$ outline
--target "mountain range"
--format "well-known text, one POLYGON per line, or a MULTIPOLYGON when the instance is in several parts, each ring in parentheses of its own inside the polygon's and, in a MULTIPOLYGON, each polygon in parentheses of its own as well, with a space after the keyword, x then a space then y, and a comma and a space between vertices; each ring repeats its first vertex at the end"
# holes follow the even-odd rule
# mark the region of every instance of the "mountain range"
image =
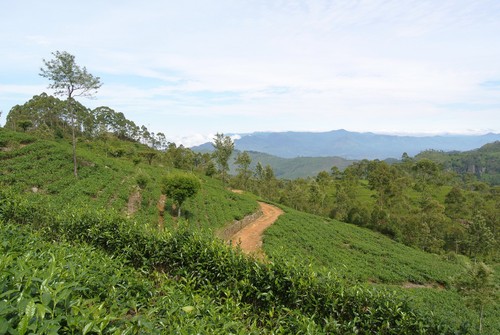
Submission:
MULTIPOLYGON (((237 139, 234 139, 235 149, 242 151, 252 151, 265 153, 283 158, 310 157, 329 157, 334 156, 349 159, 377 159, 400 158, 405 151, 408 155, 413 156, 425 150, 454 151, 465 151, 478 148, 487 143, 500 140, 500 134, 492 133, 481 135, 450 135, 416 136, 383 135, 370 132, 353 132, 341 129, 327 132, 259 132, 231 135, 237 139)), ((196 151, 211 151, 213 148, 210 142, 191 148, 196 151)))

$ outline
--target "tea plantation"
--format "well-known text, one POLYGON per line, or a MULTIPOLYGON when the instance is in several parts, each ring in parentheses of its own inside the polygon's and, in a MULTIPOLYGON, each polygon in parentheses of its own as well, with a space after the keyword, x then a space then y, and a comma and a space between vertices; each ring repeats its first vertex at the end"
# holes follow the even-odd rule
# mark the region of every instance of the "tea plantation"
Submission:
MULTIPOLYGON (((115 142, 114 146, 121 146, 123 154, 111 157, 98 142, 81 143, 78 150, 79 179, 73 177, 70 142, 63 140, 46 140, 0 128, 0 334, 315 334, 476 334, 478 319, 474 309, 466 307, 465 300, 453 290, 451 278, 461 273, 460 260, 450 260, 402 246, 378 234, 350 225, 286 209, 286 213, 268 231, 263 245, 269 260, 261 261, 245 255, 214 237, 214 231, 255 211, 258 207, 255 197, 249 194, 236 194, 224 189, 216 179, 199 175, 202 185, 201 191, 183 204, 184 217, 177 218, 169 212, 173 202, 167 198, 164 210, 160 209, 161 178, 175 169, 134 159, 142 145, 131 142, 115 142), (435 288, 403 289, 404 283, 429 284, 435 288)), ((490 304, 485 311, 484 334, 494 334, 498 328, 498 304, 490 304)))

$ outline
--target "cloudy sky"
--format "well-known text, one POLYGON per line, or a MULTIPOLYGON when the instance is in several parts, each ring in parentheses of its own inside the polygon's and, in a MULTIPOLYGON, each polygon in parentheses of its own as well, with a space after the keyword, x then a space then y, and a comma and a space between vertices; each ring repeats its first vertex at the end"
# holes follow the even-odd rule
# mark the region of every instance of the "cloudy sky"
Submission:
POLYGON ((325 131, 337 129, 404 134, 500 132, 500 0, 439 0, 306 1, 242 0, 149 0, 139 1, 121 0, 51 1, 0 0, 0 97, 1 125, 12 106, 26 102, 34 95, 49 91, 47 80, 39 76, 42 59, 51 59, 54 51, 66 51, 76 56, 76 62, 101 79, 103 85, 94 100, 79 100, 88 107, 108 106, 155 132, 164 132, 170 140, 190 145, 210 139, 215 132, 240 133, 259 131, 325 131))

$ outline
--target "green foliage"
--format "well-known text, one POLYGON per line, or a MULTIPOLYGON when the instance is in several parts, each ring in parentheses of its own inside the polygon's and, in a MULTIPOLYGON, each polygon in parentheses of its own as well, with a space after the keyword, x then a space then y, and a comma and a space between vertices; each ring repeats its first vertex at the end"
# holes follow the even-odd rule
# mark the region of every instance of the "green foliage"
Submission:
MULTIPOLYGON (((12 188, 19 192, 33 193, 41 202, 52 202, 66 206, 77 206, 83 205, 93 208, 108 208, 125 213, 130 195, 139 183, 144 186, 140 191, 142 202, 134 217, 153 226, 157 226, 159 214, 157 206, 162 190, 161 180, 165 173, 165 168, 157 165, 134 163, 135 152, 140 151, 143 145, 137 143, 109 138, 106 144, 97 140, 81 142, 79 151, 80 175, 76 181, 71 173, 71 148, 65 140, 57 141, 37 140, 32 135, 0 129, 0 184, 4 187, 12 188), (109 144, 126 152, 122 157, 113 157, 107 154, 109 144)), ((199 194, 187 200, 183 206, 186 218, 192 227, 218 229, 228 223, 252 213, 258 208, 254 198, 246 194, 238 195, 220 189, 220 184, 215 180, 203 177, 203 186, 199 194)), ((174 228, 174 222, 170 216, 165 216, 165 226, 174 228)), ((167 206, 171 206, 173 199, 167 199, 167 206)))
POLYGON ((225 136, 221 133, 217 133, 214 139, 213 145, 214 149, 213 156, 218 166, 219 172, 222 176, 223 185, 226 183, 226 174, 229 169, 229 159, 234 149, 234 143, 229 136, 225 136))
POLYGON ((37 139, 33 135, 22 133, 10 131, 5 128, 0 128, 0 148, 2 148, 2 151, 9 151, 15 149, 19 149, 19 145, 26 145, 35 142, 37 139))
POLYGON ((346 277, 363 282, 368 281, 382 283, 403 283, 408 281, 415 283, 437 283, 448 285, 449 277, 457 273, 460 268, 457 264, 444 261, 442 257, 426 253, 395 242, 389 238, 367 229, 359 228, 349 224, 308 214, 285 208, 286 212, 266 232, 264 243, 265 250, 270 255, 285 253, 285 257, 296 257, 300 259, 307 259, 319 269, 322 267, 344 273, 346 277))
MULTIPOLYGON (((376 287, 390 285, 389 287, 410 298, 410 305, 426 313, 437 315, 458 327, 464 327, 468 324, 474 326, 480 323, 474 311, 463 306, 466 302, 463 295, 454 292, 455 278, 463 278, 462 256, 454 255, 447 257, 431 254, 405 246, 377 233, 348 224, 308 214, 285 208, 285 214, 280 216, 277 222, 267 229, 264 238, 264 249, 271 259, 277 258, 308 260, 317 271, 330 271, 350 281, 359 282, 369 282, 376 287), (402 288, 407 286, 415 288, 402 288)), ((491 299, 491 304, 485 304, 484 328, 489 330, 489 334, 497 333, 496 329, 500 322, 498 315, 500 305, 491 299)), ((491 297, 498 293, 498 288, 495 288, 491 297)))
MULTIPOLYGON (((332 166, 337 166, 341 171, 354 162, 354 160, 349 160, 338 157, 306 157, 284 158, 260 152, 248 151, 247 153, 252 162, 249 167, 250 169, 254 169, 258 161, 264 166, 269 165, 275 172, 276 178, 292 180, 299 178, 304 178, 313 177, 322 171, 326 171, 330 170, 332 166)), ((238 164, 234 163, 230 165, 230 170, 232 174, 238 174, 238 164)), ((235 160, 240 152, 236 150, 235 151, 230 162, 235 160)))
POLYGON ((484 217, 478 212, 474 217, 472 221, 468 223, 467 230, 468 234, 467 239, 465 242, 468 249, 470 255, 477 257, 486 255, 492 252, 495 245, 495 238, 491 230, 486 224, 484 217))
POLYGON ((455 278, 455 286, 459 292, 465 295, 467 303, 473 307, 478 311, 480 318, 479 329, 479 333, 482 333, 483 329, 483 318, 485 305, 494 304, 498 301, 498 289, 493 281, 493 271, 485 263, 480 262, 475 264, 468 263, 465 265, 465 269, 461 275, 455 278))
POLYGON ((483 258, 495 259, 500 249, 496 248, 500 240, 498 218, 500 214, 499 199, 500 192, 485 183, 470 181, 463 182, 453 173, 445 169, 445 164, 437 163, 429 159, 412 159, 405 155, 401 163, 365 160, 354 163, 342 172, 338 169, 332 169, 332 174, 322 171, 315 178, 299 179, 289 181, 276 179, 272 170, 257 162, 254 177, 248 180, 246 189, 269 201, 278 202, 295 209, 356 224, 383 233, 397 241, 429 252, 440 253, 451 251, 472 256, 471 244, 476 244, 473 249, 478 250, 478 245, 484 246, 485 250, 473 253, 483 258), (489 236, 486 243, 479 244, 472 241, 478 237, 470 228, 469 221, 475 224, 474 213, 482 212, 484 221, 483 238, 489 236))
POLYGON ((248 311, 230 300, 222 304, 217 302, 205 292, 196 291, 187 280, 173 280, 161 273, 146 274, 129 267, 120 256, 111 256, 91 246, 51 242, 23 227, 2 223, 0 227, 0 285, 2 289, 0 304, 0 334, 140 334, 175 333, 222 333, 231 332, 241 334, 260 334, 251 318, 247 321, 242 318, 248 311))
MULTIPOLYGON (((209 236, 192 232, 180 231, 165 235, 148 232, 143 227, 107 211, 61 211, 55 216, 52 209, 35 205, 11 194, 0 192, 0 221, 28 224, 37 222, 34 227, 46 238, 53 241, 70 241, 84 243, 104 250, 111 255, 118 256, 126 264, 132 265, 144 272, 160 269, 171 277, 178 278, 194 291, 229 308, 235 308, 244 315, 250 332, 271 333, 303 333, 307 329, 315 329, 315 332, 344 334, 357 333, 403 334, 430 333, 453 334, 452 328, 431 318, 424 318, 399 296, 389 292, 356 285, 347 285, 343 280, 330 275, 321 275, 308 268, 283 260, 267 263, 260 263, 248 258, 209 236), (27 222, 22 213, 32 213, 27 222)), ((157 296, 147 292, 139 292, 135 299, 130 296, 124 301, 140 306, 140 299, 146 294, 154 302, 161 299, 162 293, 157 296)), ((183 306, 182 311, 188 315, 200 309, 199 304, 191 303, 183 306)), ((131 308, 133 315, 148 317, 146 305, 144 310, 131 308)), ((28 300, 24 309, 30 316, 33 304, 28 300)), ((148 325, 147 319, 140 319, 146 329, 153 329, 154 325, 148 325)), ((101 321, 99 313, 95 325, 103 325, 106 320, 101 321)), ((245 332, 237 322, 233 327, 239 332, 245 332)), ((64 299, 64 306, 70 306, 71 296, 69 301, 64 299)), ((87 327, 82 321, 76 327, 87 327)), ((105 286, 103 294, 109 291, 109 286, 105 286)), ((90 290, 88 298, 95 297, 90 290)), ((121 318, 122 322, 128 322, 128 318, 121 318)), ((72 283, 71 288, 80 287, 72 283)), ((10 314, 5 320, 11 320, 10 314)), ((83 285, 83 292, 88 292, 83 285)))
POLYGON ((259 208, 254 195, 248 194, 236 194, 221 188, 220 183, 205 176, 202 180, 202 187, 196 196, 185 201, 184 207, 189 210, 187 217, 190 227, 198 229, 203 228, 215 231, 223 228, 227 223, 231 223, 235 220, 240 220, 247 215, 252 214, 259 208))
POLYGON ((75 56, 74 56, 66 52, 57 51, 53 53, 54 59, 48 61, 44 60, 44 66, 41 70, 40 75, 52 81, 48 88, 55 90, 55 94, 61 96, 66 96, 70 99, 75 96, 81 95, 84 96, 90 96, 94 95, 101 85, 100 78, 94 76, 87 72, 85 67, 82 68, 75 63, 75 56))
POLYGON ((150 179, 146 174, 142 173, 136 177, 137 184, 141 189, 145 189, 148 184, 150 181, 150 179))
POLYGON ((49 88, 55 90, 55 96, 66 96, 66 112, 70 119, 70 123, 72 130, 73 165, 74 177, 78 176, 77 170, 76 147, 76 129, 75 120, 77 119, 74 96, 85 96, 90 97, 94 95, 101 86, 100 78, 94 76, 87 72, 85 67, 81 68, 75 62, 75 57, 69 53, 56 51, 53 55, 55 58, 49 61, 43 60, 45 67, 41 68, 41 76, 46 78, 51 81, 49 88))
POLYGON ((197 177, 191 174, 169 174, 162 179, 162 192, 174 200, 178 207, 178 218, 181 214, 181 207, 185 200, 193 196, 198 192, 201 187, 201 183, 197 177))
POLYGON ((478 149, 465 152, 448 152, 450 153, 429 150, 418 154, 415 158, 419 160, 422 159, 430 159, 442 164, 447 169, 454 171, 459 174, 467 176, 473 176, 492 185, 500 185, 500 142, 496 141, 485 145, 478 149))
MULTIPOLYGON (((200 192, 183 202, 184 218, 176 222, 165 216, 166 234, 157 232, 158 212, 157 203, 161 193, 161 178, 174 172, 159 165, 171 166, 168 158, 161 154, 153 165, 131 161, 143 147, 139 143, 119 141, 114 137, 81 143, 78 158, 81 167, 79 180, 72 178, 70 168, 71 149, 66 140, 45 141, 26 134, 0 130, 0 225, 13 232, 12 223, 17 224, 28 241, 36 239, 27 231, 33 229, 46 244, 41 248, 22 242, 28 251, 63 246, 65 256, 55 258, 63 270, 73 268, 63 261, 74 256, 83 245, 90 245, 93 252, 83 247, 82 254, 99 254, 110 259, 142 288, 136 290, 125 284, 120 297, 113 296, 108 288, 119 286, 105 280, 83 297, 75 295, 74 306, 83 306, 92 316, 77 315, 80 328, 71 328, 73 333, 82 333, 85 327, 99 333, 90 323, 104 315, 112 318, 101 333, 116 331, 134 333, 238 333, 242 334, 311 333, 351 334, 356 333, 463 333, 467 333, 466 321, 475 327, 468 308, 457 308, 463 301, 458 294, 446 290, 418 295, 419 299, 407 300, 402 296, 413 296, 400 289, 359 284, 366 281, 399 285, 406 282, 447 286, 456 269, 454 261, 446 262, 441 257, 416 251, 369 231, 331 220, 287 210, 287 214, 270 228, 264 247, 272 246, 273 229, 285 224, 283 243, 274 250, 266 249, 272 260, 263 264, 234 251, 213 238, 211 232, 256 210, 255 197, 247 193, 237 194, 222 189, 218 181, 202 176, 200 192), (123 215, 131 193, 136 191, 142 175, 149 180, 140 191, 142 204, 130 220, 123 215), (293 257, 312 260, 312 268, 295 263, 293 257), (109 147, 120 148, 122 157, 107 156, 109 147), (323 272, 323 266, 335 274, 323 272)), ((308 206, 316 199, 329 203, 333 198, 329 193, 342 183, 346 194, 355 189, 354 198, 370 212, 377 201, 371 196, 377 193, 368 189, 366 181, 350 180, 347 174, 331 178, 323 173, 313 180, 301 180, 300 184, 282 183, 263 167, 261 173, 262 182, 267 179, 276 185, 297 186, 297 198, 308 206), (310 192, 301 192, 303 186, 310 192)), ((413 206, 419 206, 430 214, 444 211, 436 202, 442 204, 451 187, 440 189, 440 197, 426 201, 410 186, 407 192, 413 206)), ((481 189, 481 196, 472 201, 466 191, 466 205, 485 209, 486 225, 491 229, 495 200, 489 189, 481 189)), ((486 306, 484 332, 495 330, 495 307, 486 306)), ((14 330, 25 315, 32 315, 27 301, 19 310, 14 330)), ((71 287, 89 287, 88 282, 66 280, 71 287)), ((94 265, 96 272, 114 278, 120 278, 94 265)), ((398 213, 391 207, 382 209, 392 216, 398 213)), ((27 333, 35 320, 27 318, 27 333)), ((22 269, 38 269, 36 262, 22 269)), ((90 279, 100 280, 97 274, 89 274, 90 279)), ((269 195, 276 196, 276 190, 268 188, 269 195)), ((355 212, 350 208, 347 217, 354 217, 355 212)), ((88 263, 80 262, 84 274, 88 263)), ((96 263, 109 264, 96 256, 96 263)), ((70 313, 62 307, 58 315, 70 313)), ((206 163, 199 160, 194 170, 206 163)), ((174 199, 167 199, 168 206, 174 199)), ((27 277, 36 275, 26 272, 27 277)))
POLYGON ((153 160, 157 155, 157 152, 149 150, 150 151, 144 151, 139 153, 140 156, 145 158, 148 162, 149 165, 151 165, 153 160))
POLYGON ((239 152, 234 160, 234 164, 238 166, 237 171, 239 172, 235 178, 236 182, 236 187, 248 189, 248 183, 252 173, 250 169, 251 159, 248 153, 245 151, 243 152, 239 152))

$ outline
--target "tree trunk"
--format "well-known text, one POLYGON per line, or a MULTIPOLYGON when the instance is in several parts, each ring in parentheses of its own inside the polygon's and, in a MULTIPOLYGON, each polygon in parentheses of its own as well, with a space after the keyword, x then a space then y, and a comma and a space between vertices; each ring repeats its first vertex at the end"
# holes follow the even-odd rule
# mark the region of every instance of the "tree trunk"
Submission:
POLYGON ((77 164, 76 151, 76 142, 75 129, 73 124, 72 135, 72 150, 73 156, 74 170, 74 174, 75 178, 78 178, 77 164))
POLYGON ((182 217, 181 216, 181 207, 179 204, 178 209, 178 218, 182 217))
POLYGON ((479 329, 479 334, 482 334, 482 326, 483 318, 484 306, 485 305, 481 304, 480 312, 479 329))
POLYGON ((75 178, 78 178, 77 164, 76 151, 76 144, 75 123, 75 116, 72 109, 71 102, 71 98, 69 98, 68 101, 68 110, 71 116, 72 136, 72 149, 74 168, 74 174, 75 178))

